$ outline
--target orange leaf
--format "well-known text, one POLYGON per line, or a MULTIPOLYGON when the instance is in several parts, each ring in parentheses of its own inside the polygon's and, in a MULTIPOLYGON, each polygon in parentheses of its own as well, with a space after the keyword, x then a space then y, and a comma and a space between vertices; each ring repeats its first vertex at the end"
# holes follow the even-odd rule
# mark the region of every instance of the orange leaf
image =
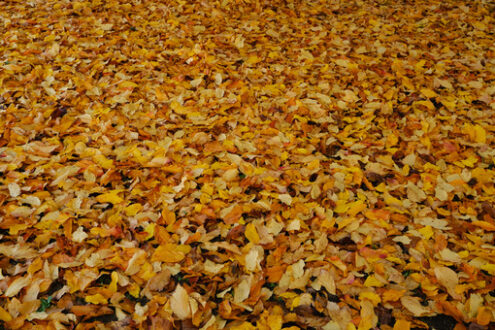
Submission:
POLYGON ((401 319, 398 319, 394 325, 393 330, 409 330, 411 325, 412 324, 408 321, 401 319))
POLYGON ((382 295, 382 298, 384 302, 391 301, 396 301, 400 299, 404 294, 406 291, 407 290, 402 290, 388 289, 390 290, 386 290, 382 295))
POLYGON ((236 223, 239 218, 241 217, 243 212, 243 208, 241 206, 237 205, 224 217, 223 221, 227 224, 232 224, 236 223))
POLYGON ((267 281, 271 283, 275 283, 279 281, 281 278, 284 272, 285 272, 286 266, 281 265, 278 265, 271 267, 266 270, 266 274, 268 277, 267 281))
POLYGON ((156 261, 167 262, 171 263, 178 262, 184 259, 187 253, 190 253, 191 247, 187 245, 179 245, 168 243, 167 244, 161 245, 157 248, 152 256, 151 261, 156 261))
POLYGON ((170 225, 174 224, 176 221, 176 217, 175 213, 169 210, 165 207, 162 211, 162 217, 165 223, 165 224, 170 225))
POLYGON ((473 221, 472 224, 476 226, 480 227, 488 231, 495 231, 495 224, 485 221, 473 221))
POLYGON ((366 212, 365 215, 368 218, 372 220, 388 220, 390 217, 390 212, 386 210, 380 209, 374 209, 366 212))
POLYGON ((479 308, 476 320, 479 325, 485 326, 489 324, 491 322, 492 314, 491 310, 488 307, 484 306, 479 308))

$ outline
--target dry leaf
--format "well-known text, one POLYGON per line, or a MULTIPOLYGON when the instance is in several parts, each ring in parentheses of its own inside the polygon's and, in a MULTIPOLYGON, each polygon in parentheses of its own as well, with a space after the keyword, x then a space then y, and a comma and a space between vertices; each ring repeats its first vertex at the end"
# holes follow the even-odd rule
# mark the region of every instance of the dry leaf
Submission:
POLYGON ((176 288, 172 295, 170 299, 170 305, 174 314, 179 318, 177 319, 183 320, 187 319, 191 317, 191 311, 189 303, 189 295, 185 289, 179 284, 176 288))
POLYGON ((400 298, 403 307, 405 308, 415 316, 418 317, 418 316, 422 316, 430 312, 429 308, 422 306, 419 300, 419 298, 408 296, 404 296, 400 298))
POLYGON ((461 297, 460 295, 455 292, 455 289, 458 284, 459 280, 456 272, 455 272, 451 269, 447 267, 437 267, 434 269, 435 275, 439 283, 445 287, 450 295, 455 299, 460 299, 461 297))

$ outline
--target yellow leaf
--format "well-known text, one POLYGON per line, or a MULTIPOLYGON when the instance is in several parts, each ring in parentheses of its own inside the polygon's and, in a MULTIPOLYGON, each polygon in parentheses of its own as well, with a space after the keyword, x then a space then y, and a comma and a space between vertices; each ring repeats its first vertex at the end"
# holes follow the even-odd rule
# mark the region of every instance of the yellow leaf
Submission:
POLYGON ((383 292, 382 297, 384 302, 391 301, 396 301, 398 300, 405 294, 406 290, 400 290, 390 289, 383 292))
POLYGON ((446 108, 450 110, 454 110, 456 106, 456 102, 454 99, 453 101, 449 100, 441 100, 441 102, 446 108))
POLYGON ((425 97, 430 98, 436 97, 438 95, 435 92, 430 89, 429 89, 424 88, 419 91, 425 96, 425 97))
POLYGON ((338 200, 336 203, 336 206, 333 211, 336 213, 344 213, 348 211, 350 207, 350 204, 347 204, 346 201, 342 200, 338 200))
POLYGON ((43 264, 43 259, 41 258, 37 258, 29 265, 28 269, 28 273, 31 274, 33 274, 42 268, 43 264))
POLYGON ((474 127, 475 135, 475 139, 474 137, 475 142, 480 143, 486 143, 486 132, 484 128, 483 127, 479 125, 475 125, 474 127))
POLYGON ((469 140, 478 143, 486 143, 486 132, 484 128, 480 125, 463 124, 465 125, 462 129, 462 133, 463 133, 469 136, 469 140))
POLYGON ((413 103, 416 104, 424 106, 430 110, 434 110, 435 108, 434 104, 430 101, 429 100, 426 100, 422 101, 418 101, 413 103))
POLYGON ((92 304, 107 304, 107 299, 102 295, 98 293, 94 295, 92 295, 86 296, 85 299, 86 302, 92 304))
POLYGON ((117 290, 117 285, 119 277, 117 272, 113 271, 111 275, 111 283, 109 285, 109 290, 113 292, 116 292, 117 290))
POLYGON ((175 112, 178 114, 185 115, 189 112, 187 108, 182 106, 181 104, 176 101, 172 101, 170 105, 170 108, 175 112))
POLYGON ((373 292, 369 292, 361 292, 359 295, 360 300, 366 299, 370 300, 373 304, 375 306, 377 306, 381 301, 381 299, 379 295, 373 292))
POLYGON ((463 164, 468 167, 474 167, 474 165, 478 162, 478 158, 472 155, 466 159, 461 161, 462 163, 463 164))
POLYGON ((278 330, 282 329, 283 321, 282 315, 283 311, 282 310, 279 306, 275 306, 271 311, 267 319, 267 323, 270 329, 271 330, 278 330))
POLYGON ((438 214, 445 216, 449 216, 451 214, 450 211, 447 210, 442 208, 437 208, 436 210, 438 214))
POLYGON ((107 158, 103 155, 102 154, 98 154, 93 156, 93 160, 104 169, 109 169, 113 167, 113 160, 107 158))
POLYGON ((296 148, 294 151, 295 154, 306 155, 310 154, 310 150, 309 150, 305 148, 296 148))
POLYGON ((348 213, 350 216, 354 216, 365 209, 366 209, 366 205, 363 201, 359 200, 358 201, 350 203, 349 206, 348 213))
POLYGON ((142 205, 138 203, 134 204, 132 204, 128 206, 124 209, 125 214, 128 216, 133 216, 137 214, 142 209, 142 205))
POLYGON ((380 287, 384 286, 384 284, 378 280, 376 279, 374 275, 368 276, 364 283, 364 286, 367 287, 380 287))
POLYGON ((354 218, 350 217, 347 217, 337 222, 339 230, 345 227, 350 224, 354 221, 354 218))
POLYGON ((393 330, 409 330, 411 325, 412 324, 408 321, 401 319, 398 319, 394 325, 393 330))
POLYGON ((12 321, 13 318, 12 317, 4 308, 0 307, 0 320, 5 322, 9 322, 12 321))
POLYGON ((317 159, 316 159, 312 161, 308 164, 307 168, 310 170, 318 169, 320 166, 320 161, 317 159))
POLYGON ((486 264, 481 266, 481 269, 487 272, 491 275, 495 275, 495 264, 486 264))
POLYGON ((251 55, 251 57, 250 55, 246 62, 248 64, 255 64, 261 61, 261 59, 255 55, 251 55))
MULTIPOLYGON (((461 251, 458 254, 460 258, 467 258, 469 255, 469 251, 465 250, 461 251)), ((494 272, 495 274, 495 271, 494 272)))
MULTIPOLYGON (((387 205, 402 205, 402 202, 398 199, 390 195, 386 196, 384 200, 387 205)), ((378 191, 378 188, 377 189, 378 191)))
POLYGON ((167 94, 166 94, 163 92, 158 88, 155 89, 155 94, 157 99, 159 102, 166 101, 168 99, 167 94))
POLYGON ((144 231, 148 233, 147 237, 146 235, 146 240, 152 239, 151 238, 154 236, 156 224, 154 223, 152 223, 145 227, 144 231))
POLYGON ((493 180, 495 176, 495 172, 491 171, 487 169, 483 169, 479 167, 477 167, 473 169, 471 173, 472 177, 478 180, 478 182, 486 184, 487 183, 491 182, 491 180, 493 180))
POLYGON ((20 231, 24 230, 29 227, 30 227, 30 225, 25 223, 20 223, 22 224, 14 224, 9 227, 9 234, 12 235, 17 235, 19 232, 20 231))
POLYGON ((367 330, 371 329, 375 327, 378 321, 378 318, 374 312, 374 307, 372 303, 367 300, 364 300, 360 302, 361 309, 360 313, 361 319, 358 326, 358 330, 367 330))
POLYGON ((129 294, 134 297, 137 298, 139 297, 140 289, 140 287, 136 284, 135 283, 131 285, 128 290, 129 294))
POLYGON ((213 185, 208 183, 205 183, 201 189, 201 191, 208 195, 213 195, 214 191, 213 185))
POLYGON ((492 223, 486 221, 482 221, 476 220, 478 221, 473 221, 472 224, 482 228, 487 231, 495 231, 495 225, 492 223))
POLYGON ((156 261, 167 262, 171 263, 178 262, 184 259, 186 254, 190 252, 191 248, 189 245, 178 245, 170 243, 166 243, 168 244, 161 245, 156 249, 151 258, 152 262, 156 261))
POLYGON ((432 227, 428 225, 428 226, 422 228, 418 230, 425 239, 429 239, 433 236, 433 232, 432 227))
POLYGON ((389 148, 396 145, 398 142, 398 136, 394 134, 389 134, 391 135, 388 135, 386 140, 385 145, 388 149, 389 148))
POLYGON ((469 140, 474 141, 476 138, 476 132, 473 125, 466 123, 465 123, 462 129, 462 133, 465 134, 469 136, 469 140))
POLYGON ((119 84, 119 88, 133 88, 138 86, 137 84, 131 81, 124 81, 120 83, 119 84))
POLYGON ((290 309, 293 310, 294 308, 299 306, 301 298, 298 296, 299 297, 295 297, 292 302, 291 307, 290 309))
POLYGON ((250 323, 246 321, 242 323, 242 324, 234 326, 229 329, 234 330, 255 330, 256 328, 255 326, 250 323))
POLYGON ((347 68, 349 67, 350 63, 348 60, 344 59, 338 59, 334 62, 339 66, 341 66, 347 68))
POLYGON ((483 30, 482 31, 486 30, 486 25, 482 22, 478 21, 470 23, 474 26, 472 27, 474 27, 479 30, 483 30))
POLYGON ((286 291, 288 292, 285 292, 279 295, 281 296, 281 297, 289 299, 292 299, 298 296, 298 294, 294 292, 286 291))
POLYGON ((123 199, 117 195, 121 191, 119 190, 113 190, 113 191, 99 195, 96 198, 99 203, 108 203, 117 204, 123 201, 123 199))
POLYGON ((393 262, 397 264, 403 264, 405 263, 404 260, 397 257, 391 256, 389 256, 385 259, 392 262, 393 262))
POLYGON ((415 88, 411 81, 406 77, 402 77, 402 82, 405 87, 410 90, 415 90, 415 88))
POLYGON ((162 217, 167 225, 171 225, 175 223, 176 221, 176 217, 175 213, 169 210, 165 207, 164 208, 162 211, 162 217))
POLYGON ((415 64, 416 71, 417 70, 423 69, 423 68, 426 63, 426 61, 425 60, 421 60, 415 64))
POLYGON ((245 231, 245 235, 247 239, 251 242, 255 244, 259 243, 260 239, 260 238, 255 227, 253 223, 249 223, 246 227, 245 231))
POLYGON ((189 112, 187 115, 189 119, 195 119, 202 120, 200 119, 204 118, 201 112, 197 111, 192 111, 194 112, 189 112))
POLYGON ((147 281, 149 280, 157 274, 153 271, 153 266, 149 263, 147 262, 142 265, 140 270, 137 275, 144 280, 147 281))

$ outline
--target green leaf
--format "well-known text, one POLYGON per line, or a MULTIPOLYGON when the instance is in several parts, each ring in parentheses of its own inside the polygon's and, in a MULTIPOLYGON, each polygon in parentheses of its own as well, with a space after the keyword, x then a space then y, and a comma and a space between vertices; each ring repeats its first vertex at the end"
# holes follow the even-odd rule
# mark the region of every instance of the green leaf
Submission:
POLYGON ((54 297, 50 296, 49 297, 45 299, 43 297, 41 300, 41 304, 37 311, 38 312, 43 312, 51 306, 51 302, 53 298, 54 297))

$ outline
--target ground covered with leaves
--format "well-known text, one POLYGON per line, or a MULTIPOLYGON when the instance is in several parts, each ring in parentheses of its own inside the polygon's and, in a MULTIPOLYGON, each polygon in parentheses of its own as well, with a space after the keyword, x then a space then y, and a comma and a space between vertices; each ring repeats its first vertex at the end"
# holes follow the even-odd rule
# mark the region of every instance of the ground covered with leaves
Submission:
POLYGON ((317 329, 489 329, 495 320, 495 142, 495 6, 489 1, 164 1, 0 1, 0 328, 86 328, 317 329))

